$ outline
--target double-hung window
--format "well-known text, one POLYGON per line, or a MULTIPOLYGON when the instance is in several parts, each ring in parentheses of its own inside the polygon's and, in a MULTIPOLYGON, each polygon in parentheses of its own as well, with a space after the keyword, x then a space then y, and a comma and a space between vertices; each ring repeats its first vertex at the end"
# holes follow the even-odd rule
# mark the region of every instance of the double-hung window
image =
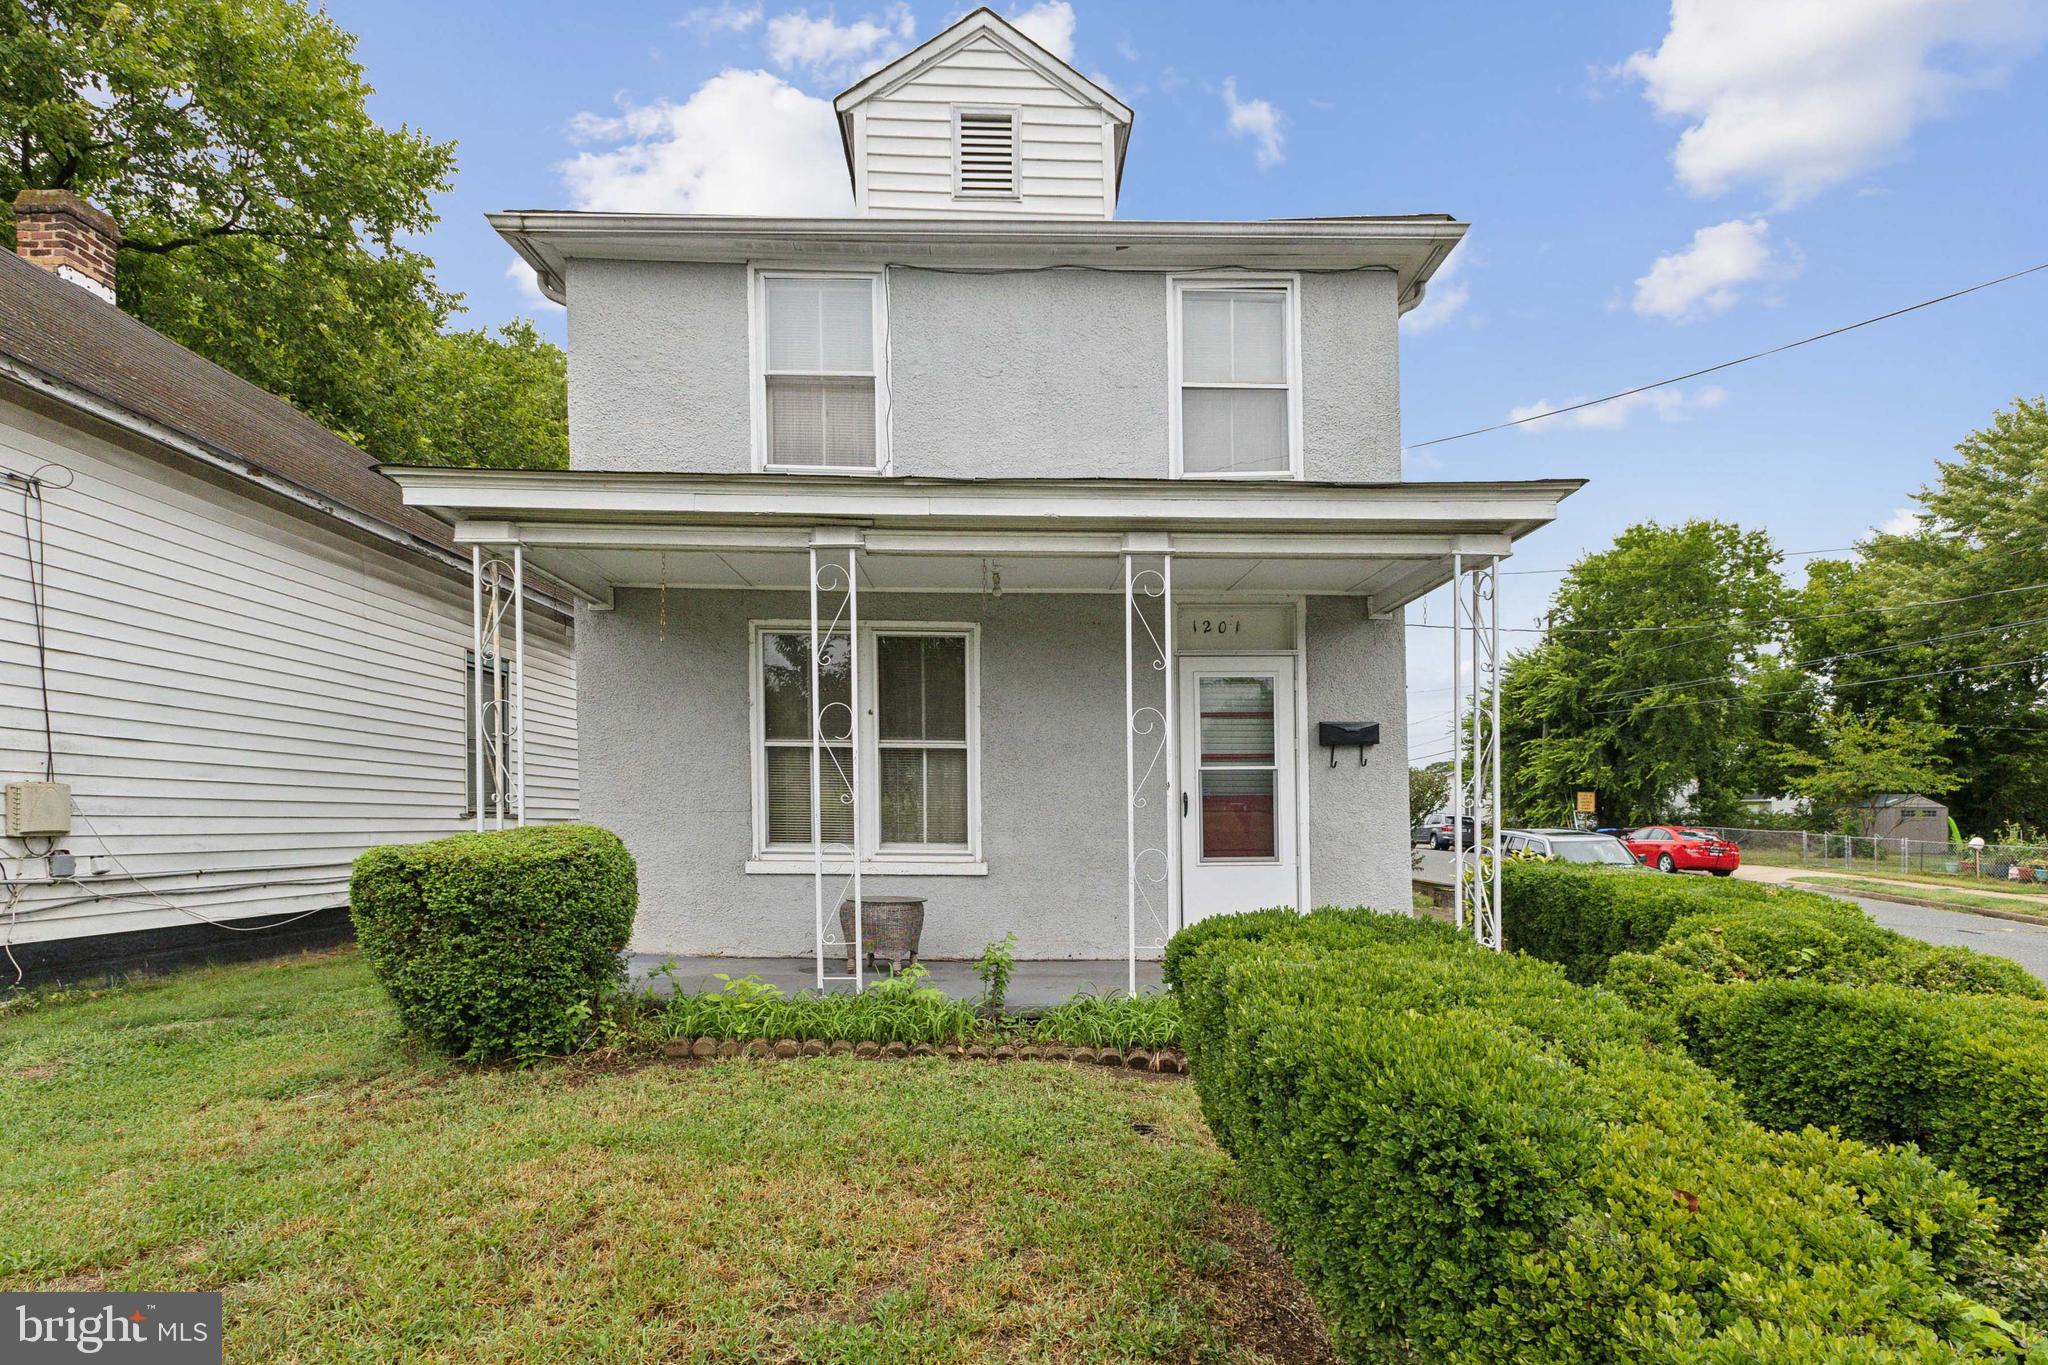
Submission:
MULTIPOLYGON (((959 861, 977 854, 976 637, 971 627, 909 625, 864 627, 860 636, 859 800, 855 800, 854 748, 847 741, 852 675, 849 635, 822 636, 819 654, 821 838, 829 852, 851 845, 856 817, 861 821, 863 849, 887 859, 959 861)), ((755 660, 757 775, 756 826, 757 857, 809 853, 812 839, 811 636, 804 626, 757 626, 755 660)))
POLYGON ((1290 279, 1204 278, 1172 281, 1173 429, 1175 473, 1190 476, 1294 476, 1300 473, 1300 396, 1295 283, 1290 279))
POLYGON ((768 469, 871 473, 886 464, 883 437, 886 419, 878 365, 882 289, 879 276, 761 272, 756 275, 756 401, 760 465, 768 469))

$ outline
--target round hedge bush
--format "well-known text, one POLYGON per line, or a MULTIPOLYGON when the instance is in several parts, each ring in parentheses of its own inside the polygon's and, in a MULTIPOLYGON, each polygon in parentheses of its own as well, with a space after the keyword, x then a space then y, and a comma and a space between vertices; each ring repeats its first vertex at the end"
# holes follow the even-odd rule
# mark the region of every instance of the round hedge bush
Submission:
POLYGON ((361 952, 410 1031, 462 1061, 526 1058, 571 1050, 581 1041, 598 1001, 624 981, 623 956, 638 905, 635 861, 615 834, 589 825, 549 825, 374 848, 357 858, 349 902, 361 952))

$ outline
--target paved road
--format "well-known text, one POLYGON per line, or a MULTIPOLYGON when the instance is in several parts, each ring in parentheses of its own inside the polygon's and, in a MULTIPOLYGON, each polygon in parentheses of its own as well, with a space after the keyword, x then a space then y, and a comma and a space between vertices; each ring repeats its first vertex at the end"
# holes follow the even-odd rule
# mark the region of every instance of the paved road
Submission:
POLYGON ((2015 959, 2040 979, 2048 982, 2048 926, 2020 923, 1958 911, 1925 908, 1858 896, 1852 898, 1880 923, 1896 931, 1934 944, 1954 944, 2015 959))
MULTIPOLYGON (((1956 944, 2014 959, 2043 981, 2048 981, 2048 927, 2003 920, 1962 911, 1924 908, 1861 896, 1849 896, 1878 922, 1895 931, 1933 944, 1956 944)), ((1451 855, 1425 850, 1420 876, 1448 883, 1450 879, 1451 855)))

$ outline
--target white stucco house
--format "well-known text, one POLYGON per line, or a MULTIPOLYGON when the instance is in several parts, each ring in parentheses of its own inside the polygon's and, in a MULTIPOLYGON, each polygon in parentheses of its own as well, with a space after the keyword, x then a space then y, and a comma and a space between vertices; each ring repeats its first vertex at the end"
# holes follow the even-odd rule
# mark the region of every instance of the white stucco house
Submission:
POLYGON ((815 956, 821 983, 846 967, 837 907, 855 897, 922 896, 926 955, 958 958, 1014 931, 1021 958, 1144 959, 1182 924, 1222 910, 1335 903, 1408 909, 1403 606, 1458 574, 1483 615, 1492 569, 1578 482, 1419 483, 1402 480, 1397 326, 1466 229, 1442 214, 1159 223, 1116 216, 1133 111, 985 8, 866 77, 836 100, 856 214, 830 220, 520 210, 491 219, 569 314, 571 470, 551 473, 392 469, 410 506, 443 517, 486 566, 514 562, 575 592, 582 815, 623 835, 640 863, 642 908, 633 947, 651 953, 815 956))
POLYGON ((118 226, 68 193, 28 191, 16 202, 17 256, 0 251, 0 775, 7 793, 0 843, 0 987, 270 951, 346 936, 349 865, 368 846, 456 832, 518 815, 565 820, 577 813, 575 678, 568 599, 535 590, 524 599, 523 787, 513 784, 511 716, 485 643, 484 778, 476 780, 477 648, 469 557, 440 521, 408 508, 367 456, 296 409, 165 338, 113 305, 118 226))

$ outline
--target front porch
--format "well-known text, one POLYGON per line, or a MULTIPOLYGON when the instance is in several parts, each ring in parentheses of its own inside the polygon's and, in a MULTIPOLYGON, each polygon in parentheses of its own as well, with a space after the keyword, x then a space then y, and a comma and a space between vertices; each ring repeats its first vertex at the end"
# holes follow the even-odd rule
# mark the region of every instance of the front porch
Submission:
MULTIPOLYGON (((523 670, 516 586, 537 571, 580 596, 578 654, 586 752, 584 817, 619 831, 642 862, 643 908, 635 945, 655 961, 672 949, 701 980, 744 961, 815 988, 864 985, 864 915, 836 913, 882 894, 927 896, 940 911, 923 951, 963 959, 1015 928, 1048 993, 1140 988, 1171 933, 1203 915, 1274 905, 1367 904, 1408 912, 1403 606, 1435 587, 1457 583, 1453 662, 1466 691, 1456 800, 1497 843, 1494 672, 1500 654, 1494 585, 1516 538, 1549 521, 1574 482, 1349 485, 1286 481, 799 479, 778 476, 392 470, 409 502, 448 518, 477 565, 478 788, 510 784, 498 820, 522 819, 523 670), (931 666, 955 689, 944 731, 931 729, 931 666), (916 656, 910 732, 888 672, 916 656)), ((1498 947, 1494 876, 1459 878, 1457 920, 1498 947)), ((1460 865, 1477 874, 1481 849, 1459 849, 1460 865)))

